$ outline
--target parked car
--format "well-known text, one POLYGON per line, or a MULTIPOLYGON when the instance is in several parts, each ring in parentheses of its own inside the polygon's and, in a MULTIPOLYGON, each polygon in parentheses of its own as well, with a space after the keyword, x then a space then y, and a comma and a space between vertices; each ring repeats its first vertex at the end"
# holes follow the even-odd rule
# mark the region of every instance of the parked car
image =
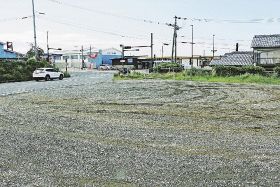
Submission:
POLYGON ((62 80, 64 78, 64 74, 63 73, 56 70, 57 69, 49 68, 38 68, 40 69, 36 69, 33 73, 33 79, 37 81, 41 80, 45 80, 47 81, 51 80, 56 79, 62 80))
POLYGON ((100 64, 99 70, 111 70, 112 66, 111 66, 107 64, 102 64, 101 66, 100 64))

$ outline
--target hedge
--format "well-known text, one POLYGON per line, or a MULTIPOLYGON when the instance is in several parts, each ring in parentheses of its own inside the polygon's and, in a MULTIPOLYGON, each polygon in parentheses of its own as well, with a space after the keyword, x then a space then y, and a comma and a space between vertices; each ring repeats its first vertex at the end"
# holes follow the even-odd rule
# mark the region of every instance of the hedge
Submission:
POLYGON ((263 67, 255 66, 245 66, 241 67, 229 66, 215 66, 213 69, 213 75, 220 76, 237 76, 247 74, 251 74, 266 75, 265 70, 263 67))
POLYGON ((30 59, 27 61, 6 61, 0 62, 0 82, 6 82, 25 81, 32 80, 32 72, 38 68, 46 67, 50 67, 50 66, 46 61, 42 61, 38 62, 34 60, 36 59, 30 59))
POLYGON ((208 76, 212 75, 212 70, 202 69, 193 68, 186 70, 186 75, 189 76, 208 76))
POLYGON ((185 69, 179 64, 175 63, 160 63, 159 65, 152 69, 152 72, 162 73, 175 72, 181 72, 185 69))
POLYGON ((274 67, 274 72, 277 77, 280 77, 280 67, 279 66, 275 68, 274 67))

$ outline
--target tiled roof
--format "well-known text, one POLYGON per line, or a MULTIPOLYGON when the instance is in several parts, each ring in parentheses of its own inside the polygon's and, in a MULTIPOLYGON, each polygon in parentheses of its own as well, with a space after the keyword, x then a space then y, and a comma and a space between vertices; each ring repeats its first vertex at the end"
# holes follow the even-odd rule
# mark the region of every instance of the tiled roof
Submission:
POLYGON ((253 65, 253 52, 234 52, 230 53, 226 53, 222 58, 218 60, 213 60, 211 61, 210 66, 220 65, 229 66, 244 66, 253 65))
POLYGON ((274 48, 279 47, 280 49, 280 34, 276 35, 256 35, 253 39, 251 47, 254 48, 274 48))

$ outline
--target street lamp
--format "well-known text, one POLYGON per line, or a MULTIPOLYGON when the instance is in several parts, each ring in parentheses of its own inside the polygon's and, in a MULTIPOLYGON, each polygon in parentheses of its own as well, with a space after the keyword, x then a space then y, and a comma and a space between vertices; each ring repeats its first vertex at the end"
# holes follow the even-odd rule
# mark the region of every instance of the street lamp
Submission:
POLYGON ((192 46, 192 56, 190 60, 191 60, 190 63, 191 67, 193 67, 193 45, 196 43, 192 42, 183 42, 185 41, 179 43, 186 44, 191 44, 192 46))
POLYGON ((164 57, 164 46, 169 46, 171 44, 167 43, 163 43, 162 46, 162 62, 164 59, 163 60, 164 57))
MULTIPOLYGON (((26 16, 21 18, 23 19, 27 19, 32 17, 33 18, 33 22, 34 38, 34 45, 35 59, 37 60, 39 56, 38 55, 37 41, 36 26, 36 20, 35 7, 34 0, 32 0, 32 7, 33 15, 31 16, 26 16)), ((43 12, 36 12, 40 15, 45 15, 45 13, 43 12)))

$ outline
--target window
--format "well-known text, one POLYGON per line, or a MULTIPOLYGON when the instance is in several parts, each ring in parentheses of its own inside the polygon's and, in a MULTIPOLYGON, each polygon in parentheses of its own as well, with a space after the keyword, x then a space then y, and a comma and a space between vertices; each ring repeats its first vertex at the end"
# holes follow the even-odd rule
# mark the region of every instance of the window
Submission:
POLYGON ((70 57, 67 56, 63 56, 63 59, 64 61, 70 57))
POLYGON ((57 60, 61 60, 61 56, 54 56, 54 59, 57 60))
POLYGON ((71 55, 71 59, 76 60, 78 59, 78 55, 71 55))

